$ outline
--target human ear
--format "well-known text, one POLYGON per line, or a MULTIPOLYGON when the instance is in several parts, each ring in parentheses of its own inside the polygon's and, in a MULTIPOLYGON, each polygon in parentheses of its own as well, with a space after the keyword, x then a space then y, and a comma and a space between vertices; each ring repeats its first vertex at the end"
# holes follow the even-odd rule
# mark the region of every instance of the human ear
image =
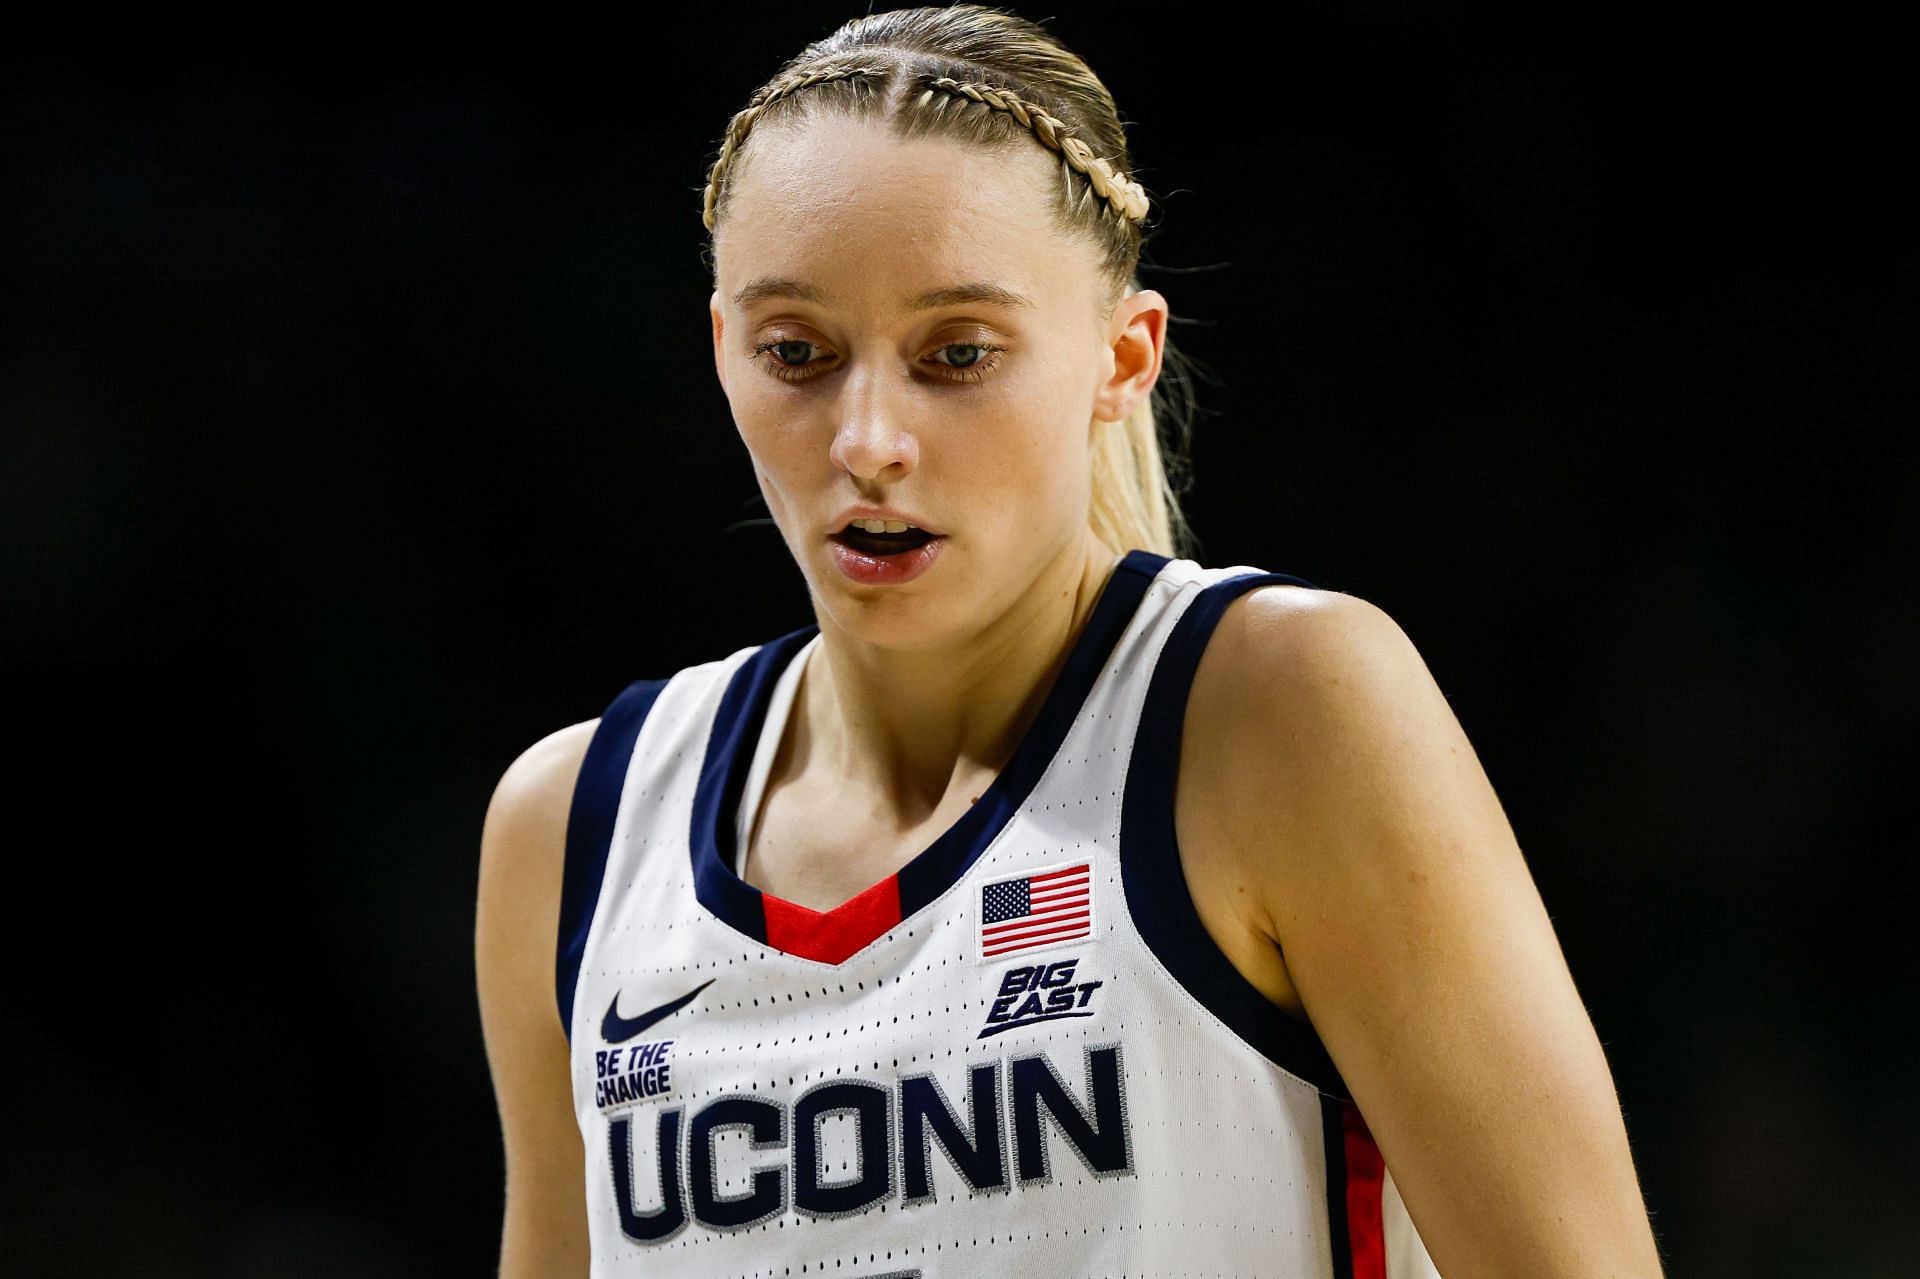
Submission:
POLYGON ((710 317, 712 329, 713 349, 716 371, 724 393, 726 389, 726 371, 723 342, 724 317, 721 308, 719 291, 715 289, 710 298, 710 317))
POLYGON ((1107 330, 1113 365, 1112 374, 1101 384, 1095 398, 1095 419, 1104 422, 1124 421, 1150 394, 1160 372, 1170 309, 1165 297, 1155 290, 1141 290, 1122 298, 1115 308, 1107 330))

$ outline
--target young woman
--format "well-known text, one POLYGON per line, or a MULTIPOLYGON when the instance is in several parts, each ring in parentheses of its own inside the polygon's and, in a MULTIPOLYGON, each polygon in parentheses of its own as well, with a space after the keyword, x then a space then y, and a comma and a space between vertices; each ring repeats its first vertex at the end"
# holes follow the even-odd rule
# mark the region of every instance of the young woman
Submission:
POLYGON ((867 16, 803 51, 733 119, 709 178, 714 363, 770 511, 812 593, 814 624, 624 691, 600 719, 556 732, 511 764, 486 815, 476 932, 482 1015, 506 1136, 505 1276, 941 1275, 1654 1276, 1661 1271, 1608 1068, 1509 825, 1463 733, 1412 644, 1378 606, 1280 574, 1175 558, 1179 518, 1164 473, 1151 402, 1166 352, 1167 299, 1134 281, 1147 205, 1105 86, 1042 27, 965 4, 867 16))

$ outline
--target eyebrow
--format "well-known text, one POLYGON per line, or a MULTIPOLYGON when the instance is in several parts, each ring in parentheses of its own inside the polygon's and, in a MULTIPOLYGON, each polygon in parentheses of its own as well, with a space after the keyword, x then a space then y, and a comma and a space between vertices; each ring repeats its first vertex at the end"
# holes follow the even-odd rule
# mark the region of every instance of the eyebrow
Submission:
MULTIPOLYGON (((978 303, 1031 309, 1035 305, 1031 299, 1009 288, 987 282, 970 282, 926 291, 908 300, 906 309, 918 311, 971 303, 978 303)), ((791 298, 824 306, 828 303, 824 292, 804 282, 782 277, 762 277, 751 282, 736 293, 733 300, 736 306, 743 307, 771 298, 791 298)))

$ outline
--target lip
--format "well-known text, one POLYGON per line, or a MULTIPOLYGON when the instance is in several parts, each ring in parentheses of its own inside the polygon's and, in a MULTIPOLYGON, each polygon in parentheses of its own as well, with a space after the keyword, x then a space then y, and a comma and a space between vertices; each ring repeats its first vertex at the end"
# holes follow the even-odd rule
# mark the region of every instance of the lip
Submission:
MULTIPOLYGON (((927 571, 938 558, 946 539, 945 535, 935 535, 931 540, 914 549, 885 556, 870 555, 833 538, 829 538, 830 553, 836 565, 847 578, 859 584, 877 586, 900 585, 913 580, 927 571)), ((863 516, 862 518, 898 518, 881 516, 863 516)))
POLYGON ((891 507, 869 504, 856 504, 845 509, 837 515, 827 531, 830 536, 842 532, 853 519, 870 519, 891 520, 907 523, 937 537, 943 536, 944 532, 918 515, 891 507))

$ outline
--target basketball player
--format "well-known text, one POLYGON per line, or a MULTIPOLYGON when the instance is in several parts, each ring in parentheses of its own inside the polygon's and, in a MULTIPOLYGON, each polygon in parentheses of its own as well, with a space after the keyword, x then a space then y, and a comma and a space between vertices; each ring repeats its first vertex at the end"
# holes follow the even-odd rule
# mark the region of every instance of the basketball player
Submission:
POLYGON ((1608 1068, 1508 823, 1460 727, 1410 641, 1380 607, 1284 574, 1175 558, 1177 517, 1163 473, 1150 400, 1166 353, 1167 299, 1134 281, 1147 202, 1105 86, 1044 28, 965 4, 866 16, 802 52, 732 120, 705 191, 716 283, 710 306, 715 365, 768 506, 812 594, 813 624, 623 691, 603 715, 537 742, 501 778, 484 832, 476 946, 484 1027, 507 1143, 504 1276, 765 1276, 1657 1276, 1661 1270, 1608 1068))

